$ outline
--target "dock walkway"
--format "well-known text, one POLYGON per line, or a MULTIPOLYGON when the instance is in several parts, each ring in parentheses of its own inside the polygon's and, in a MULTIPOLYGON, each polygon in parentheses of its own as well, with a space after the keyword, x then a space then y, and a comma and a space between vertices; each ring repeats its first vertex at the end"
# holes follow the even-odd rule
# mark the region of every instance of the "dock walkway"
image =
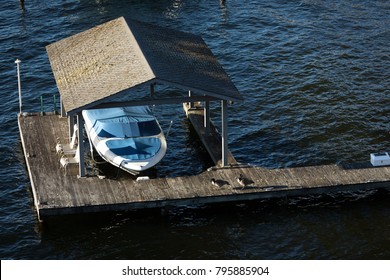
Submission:
MULTIPOLYGON (((183 107, 187 117, 190 121, 207 151, 216 166, 222 166, 222 142, 221 137, 218 131, 215 127, 211 121, 209 131, 207 133, 204 125, 204 108, 196 106, 191 108, 187 105, 189 104, 184 102, 183 107)), ((230 151, 228 149, 227 154, 228 165, 237 165, 237 162, 230 151)))
POLYGON ((237 164, 223 168, 214 167, 197 175, 172 178, 166 178, 152 179, 138 182, 130 177, 125 179, 100 179, 96 177, 79 178, 60 168, 59 157, 54 149, 58 139, 62 140, 68 138, 68 128, 67 119, 54 115, 30 114, 26 116, 19 116, 18 120, 21 138, 31 183, 34 200, 39 219, 56 215, 108 211, 116 211, 171 206, 248 200, 295 195, 306 195, 314 193, 324 193, 332 191, 346 191, 362 189, 385 188, 390 187, 390 167, 346 169, 336 165, 331 165, 278 169, 268 169, 252 166, 241 166, 237 164), (236 178, 240 173, 254 181, 254 185, 243 189, 236 183, 236 178), (212 178, 225 181, 225 185, 221 187, 214 186, 210 182, 212 178))

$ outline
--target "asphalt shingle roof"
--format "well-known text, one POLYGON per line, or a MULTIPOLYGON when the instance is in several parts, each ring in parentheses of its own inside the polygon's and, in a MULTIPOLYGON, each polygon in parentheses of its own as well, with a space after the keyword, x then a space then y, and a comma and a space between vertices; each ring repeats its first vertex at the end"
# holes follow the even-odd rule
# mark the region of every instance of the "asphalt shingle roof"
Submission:
MULTIPOLYGON (((74 113, 111 100, 119 95, 129 94, 127 90, 142 85, 156 83, 165 84, 222 99, 238 101, 243 99, 229 77, 200 36, 129 19, 122 17, 51 44, 46 47, 51 65, 66 113, 74 113)), ((130 94, 127 100, 131 100, 130 94)))

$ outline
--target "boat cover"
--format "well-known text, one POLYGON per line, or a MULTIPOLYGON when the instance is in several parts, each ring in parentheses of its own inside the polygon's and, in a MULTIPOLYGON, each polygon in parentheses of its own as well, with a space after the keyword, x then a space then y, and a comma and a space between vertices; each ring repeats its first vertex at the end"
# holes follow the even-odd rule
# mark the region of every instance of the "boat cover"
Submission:
POLYGON ((149 138, 130 138, 119 140, 112 139, 107 140, 106 144, 110 151, 117 155, 130 160, 145 160, 151 158, 157 154, 161 147, 161 143, 160 139, 155 137, 149 138))
POLYGON ((161 130, 155 118, 147 106, 135 106, 133 107, 127 107, 104 109, 87 110, 83 112, 88 117, 92 124, 92 128, 100 138, 119 138, 142 137, 148 137, 158 135, 161 131, 161 130))

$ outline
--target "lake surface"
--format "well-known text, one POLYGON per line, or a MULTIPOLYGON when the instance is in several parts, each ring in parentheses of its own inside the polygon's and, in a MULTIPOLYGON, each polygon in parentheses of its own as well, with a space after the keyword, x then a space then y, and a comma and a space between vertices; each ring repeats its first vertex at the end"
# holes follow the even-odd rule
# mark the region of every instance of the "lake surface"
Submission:
MULTIPOLYGON (((19 110, 15 59, 20 58, 24 111, 40 111, 40 96, 45 99, 44 110, 53 110, 52 95, 58 93, 45 49, 46 45, 123 15, 136 19, 200 35, 211 49, 246 100, 229 108, 229 147, 238 161, 270 168, 277 168, 338 163, 343 164, 367 162, 371 152, 390 151, 390 2, 386 0, 345 0, 337 1, 303 0, 246 1, 188 0, 153 1, 87 0, 26 1, 24 8, 14 0, 0 2, 0 237, 0 259, 390 259, 390 193, 383 190, 291 198, 209 206, 190 205, 186 207, 108 214, 61 217, 41 225, 37 220, 17 126, 17 114, 19 110)), ((210 166, 210 162, 185 118, 181 106, 156 107, 156 113, 164 130, 174 121, 168 140, 169 152, 155 171, 160 176, 195 175, 210 166)), ((219 104, 212 104, 212 114, 218 126, 220 110, 219 104)), ((176 89, 161 89, 168 92, 176 89)))

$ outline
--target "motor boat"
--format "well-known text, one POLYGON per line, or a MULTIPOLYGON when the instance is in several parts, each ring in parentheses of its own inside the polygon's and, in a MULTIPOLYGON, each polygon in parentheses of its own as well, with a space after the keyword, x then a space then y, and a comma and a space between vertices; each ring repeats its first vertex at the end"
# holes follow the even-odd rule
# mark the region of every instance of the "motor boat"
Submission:
POLYGON ((93 146, 101 157, 106 161, 134 175, 146 170, 156 165, 165 156, 167 148, 166 138, 156 118, 153 114, 148 106, 133 106, 129 107, 124 107, 101 109, 82 110, 82 114, 85 122, 85 126, 88 137, 93 146))

